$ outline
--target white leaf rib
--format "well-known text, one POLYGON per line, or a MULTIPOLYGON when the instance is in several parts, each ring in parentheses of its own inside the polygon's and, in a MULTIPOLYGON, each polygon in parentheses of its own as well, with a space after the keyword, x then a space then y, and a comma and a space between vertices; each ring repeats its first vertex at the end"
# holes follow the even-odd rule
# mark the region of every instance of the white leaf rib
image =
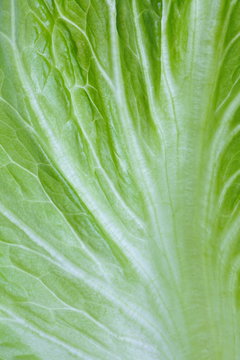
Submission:
POLYGON ((226 196, 227 191, 229 190, 235 181, 240 175, 240 169, 238 169, 235 173, 230 176, 224 185, 224 186, 221 192, 219 199, 219 203, 220 207, 222 205, 224 200, 226 196))
POLYGON ((57 155, 54 157, 58 159, 57 164, 63 174, 70 184, 72 184, 74 188, 80 196, 80 197, 105 232, 110 238, 132 262, 137 272, 146 278, 146 270, 144 264, 145 264, 145 260, 140 253, 136 254, 136 249, 126 239, 125 234, 122 233, 122 229, 113 217, 111 212, 110 214, 110 209, 103 207, 101 202, 91 196, 90 191, 86 191, 89 187, 87 183, 80 179, 79 173, 76 170, 71 158, 65 156, 63 149, 56 136, 48 124, 46 119, 40 108, 32 90, 27 80, 24 69, 19 58, 18 51, 15 44, 14 52, 16 63, 18 67, 18 73, 20 78, 34 110, 38 118, 40 124, 47 135, 52 147, 53 153, 57 155))
POLYGON ((164 246, 167 260, 170 272, 173 274, 173 278, 177 285, 178 274, 177 270, 173 267, 173 263, 171 262, 169 253, 166 249, 166 245, 164 241, 164 237, 161 229, 159 226, 159 214, 156 214, 156 191, 154 191, 156 185, 149 174, 149 168, 146 163, 146 160, 139 143, 139 140, 135 134, 131 120, 123 86, 124 81, 122 75, 119 50, 119 41, 115 22, 116 10, 109 7, 109 12, 110 32, 111 40, 112 58, 114 62, 114 81, 116 88, 116 102, 117 102, 119 118, 124 120, 122 128, 126 143, 129 149, 129 153, 133 152, 135 161, 132 165, 134 172, 143 185, 145 192, 147 201, 149 205, 150 217, 152 220, 152 227, 156 244, 159 247, 157 240, 160 237, 162 241, 162 245, 164 246), (136 168, 136 161, 138 165, 136 168))
MULTIPOLYGON (((18 50, 14 41, 14 54, 18 68, 19 76, 32 104, 34 110, 40 121, 41 125, 47 134, 52 146, 53 151, 56 152, 58 160, 58 164, 61 170, 68 180, 74 187, 81 198, 95 218, 99 224, 101 224, 103 230, 130 260, 138 274, 148 281, 152 282, 152 276, 147 269, 145 260, 140 253, 136 253, 136 248, 129 243, 123 233, 122 235, 122 229, 117 225, 115 221, 110 222, 109 220, 112 216, 106 216, 106 210, 102 209, 102 205, 98 202, 96 198, 93 199, 90 194, 86 190, 87 184, 82 184, 79 178, 79 174, 75 170, 75 166, 69 161, 69 157, 66 161, 63 153, 62 148, 48 124, 39 106, 32 90, 27 80, 24 69, 19 58, 18 50)), ((160 292, 156 289, 151 287, 155 294, 160 292)), ((159 293, 155 300, 159 301, 158 298, 162 296, 159 293)), ((171 263, 169 259, 168 263, 171 268, 171 263)))
POLYGON ((94 50, 92 45, 85 32, 74 22, 64 15, 62 13, 60 10, 58 4, 57 6, 57 1, 55 1, 56 7, 60 17, 63 20, 67 23, 71 25, 81 33, 85 38, 88 44, 94 60, 101 73, 108 84, 112 91, 114 91, 112 80, 107 73, 101 64, 94 50))
POLYGON ((63 348, 73 355, 78 357, 79 359, 86 360, 94 360, 96 359, 92 358, 87 354, 78 348, 76 348, 66 343, 65 341, 47 333, 47 332, 41 330, 31 324, 23 318, 2 306, 3 305, 0 305, 0 309, 9 315, 12 319, 14 321, 20 325, 24 327, 29 331, 52 343, 53 343, 63 348))

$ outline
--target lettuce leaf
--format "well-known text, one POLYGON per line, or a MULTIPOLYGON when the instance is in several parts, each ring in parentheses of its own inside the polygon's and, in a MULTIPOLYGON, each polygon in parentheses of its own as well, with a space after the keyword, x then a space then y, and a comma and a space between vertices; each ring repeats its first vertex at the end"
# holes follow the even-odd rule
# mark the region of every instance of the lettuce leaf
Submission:
POLYGON ((0 360, 171 360, 238 359, 240 355, 240 252, 239 247, 240 219, 240 2, 233 0, 0 0, 0 310, 0 360))

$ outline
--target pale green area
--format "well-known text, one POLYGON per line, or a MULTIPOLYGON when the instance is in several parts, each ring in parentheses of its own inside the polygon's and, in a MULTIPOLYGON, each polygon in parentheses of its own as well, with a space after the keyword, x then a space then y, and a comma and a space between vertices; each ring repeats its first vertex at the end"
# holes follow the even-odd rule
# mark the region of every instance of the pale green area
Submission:
POLYGON ((0 360, 240 360, 240 292, 239 288, 240 256, 240 2, 235 0, 0 0, 0 360))

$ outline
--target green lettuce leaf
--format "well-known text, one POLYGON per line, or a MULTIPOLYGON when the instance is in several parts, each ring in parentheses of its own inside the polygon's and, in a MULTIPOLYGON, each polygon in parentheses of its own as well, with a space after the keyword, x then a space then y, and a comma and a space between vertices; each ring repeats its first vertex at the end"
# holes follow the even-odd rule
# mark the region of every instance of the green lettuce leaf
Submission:
POLYGON ((236 360, 240 358, 240 244, 240 2, 235 0, 0 0, 0 360, 236 360))

